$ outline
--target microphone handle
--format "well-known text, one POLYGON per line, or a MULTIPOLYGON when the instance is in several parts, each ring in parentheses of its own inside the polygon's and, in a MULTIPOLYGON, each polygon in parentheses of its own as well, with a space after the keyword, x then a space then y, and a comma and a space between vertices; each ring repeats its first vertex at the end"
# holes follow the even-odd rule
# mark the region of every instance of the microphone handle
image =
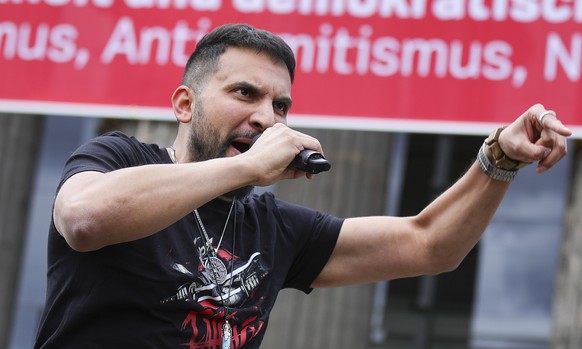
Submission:
MULTIPOLYGON (((314 150, 304 149, 298 154, 290 164, 289 167, 305 172, 315 174, 322 172, 331 170, 331 165, 329 161, 320 153, 314 150)), ((251 147, 260 136, 260 134, 253 138, 250 144, 251 147)))
POLYGON ((291 163, 290 166, 291 167, 298 170, 309 173, 316 174, 321 172, 330 170, 331 166, 330 162, 320 153, 313 150, 305 149, 298 154, 291 163))

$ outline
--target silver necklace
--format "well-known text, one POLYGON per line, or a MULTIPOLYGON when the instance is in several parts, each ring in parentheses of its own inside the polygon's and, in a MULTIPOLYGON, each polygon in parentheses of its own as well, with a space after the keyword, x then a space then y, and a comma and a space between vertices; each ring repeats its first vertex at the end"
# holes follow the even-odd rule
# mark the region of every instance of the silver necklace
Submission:
MULTIPOLYGON (((220 297, 221 302, 225 308, 225 321, 222 327, 222 349, 230 349, 232 341, 232 328, 230 324, 230 300, 231 296, 234 262, 231 260, 230 281, 227 298, 228 305, 223 298, 222 286, 227 279, 227 272, 226 267, 222 261, 218 257, 218 252, 227 228, 236 200, 234 196, 222 232, 221 237, 215 249, 212 245, 212 239, 210 239, 197 209, 193 211, 201 236, 204 241, 205 248, 204 255, 202 257, 204 268, 209 269, 211 272, 220 297)), ((233 226, 233 240, 232 254, 234 257, 235 243, 236 214, 235 212, 233 226)), ((178 163, 176 156, 176 152, 174 148, 170 146, 171 152, 171 159, 174 163, 178 163)))
MULTIPOLYGON (((231 206, 222 232, 221 237, 216 249, 212 247, 212 242, 207 233, 203 223, 197 210, 193 212, 203 239, 205 240, 205 251, 202 257, 204 267, 210 270, 213 276, 215 285, 216 285, 221 302, 225 308, 225 321, 222 327, 222 349, 230 349, 232 340, 232 328, 230 324, 230 307, 233 273, 234 261, 231 261, 231 265, 227 297, 228 303, 223 298, 222 286, 227 279, 227 274, 226 267, 222 261, 218 258, 217 253, 225 233, 236 199, 233 197, 231 206)), ((235 241, 236 216, 235 212, 233 226, 233 243, 232 254, 234 257, 235 241)))
POLYGON ((204 257, 205 263, 205 267, 209 268, 213 273, 215 283, 219 285, 223 284, 227 278, 227 272, 226 267, 222 261, 218 257, 217 253, 219 249, 226 231, 226 230, 235 202, 233 198, 232 203, 223 228, 219 242, 215 249, 212 245, 212 239, 208 235, 197 209, 194 210, 193 213, 196 219, 199 229, 202 233, 202 237, 205 245, 204 257))

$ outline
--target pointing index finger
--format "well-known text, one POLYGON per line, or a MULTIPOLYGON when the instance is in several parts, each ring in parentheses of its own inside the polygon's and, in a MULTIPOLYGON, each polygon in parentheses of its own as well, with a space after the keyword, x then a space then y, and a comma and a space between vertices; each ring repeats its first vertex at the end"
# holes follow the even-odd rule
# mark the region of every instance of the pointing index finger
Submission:
POLYGON ((542 129, 548 129, 557 133, 562 136, 570 136, 572 133, 572 131, 563 125, 563 123, 559 120, 555 111, 553 110, 546 110, 541 104, 536 106, 541 107, 541 112, 534 117, 542 129))
POLYGON ((543 121, 542 126, 546 129, 552 130, 560 135, 567 137, 572 135, 572 131, 564 125, 563 124, 560 120, 555 117, 544 117, 546 118, 541 120, 543 121))

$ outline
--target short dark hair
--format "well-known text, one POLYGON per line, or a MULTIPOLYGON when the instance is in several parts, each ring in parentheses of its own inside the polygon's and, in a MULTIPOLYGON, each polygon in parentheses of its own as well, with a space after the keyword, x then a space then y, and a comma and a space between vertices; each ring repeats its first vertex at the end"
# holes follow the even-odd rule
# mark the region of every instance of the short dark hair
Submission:
POLYGON ((208 77, 217 69, 220 56, 225 52, 228 47, 233 47, 251 49, 258 53, 267 55, 277 63, 284 63, 288 71, 292 83, 294 79, 294 72, 296 64, 294 54, 291 48, 287 45, 283 39, 268 31, 256 28, 247 24, 227 24, 220 26, 204 36, 198 43, 194 51, 189 58, 185 68, 182 83, 196 90, 203 88, 208 77))

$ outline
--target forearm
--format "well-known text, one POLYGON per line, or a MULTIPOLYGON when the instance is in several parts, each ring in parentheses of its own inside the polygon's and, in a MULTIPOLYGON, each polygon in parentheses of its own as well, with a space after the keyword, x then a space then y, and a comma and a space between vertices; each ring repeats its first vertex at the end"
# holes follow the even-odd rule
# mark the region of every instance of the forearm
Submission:
POLYGON ((422 240, 425 244, 428 257, 427 261, 437 261, 440 269, 453 269, 477 243, 496 211, 509 187, 509 182, 505 182, 494 180, 484 174, 479 167, 478 163, 474 163, 465 175, 421 212, 414 220, 422 240))
POLYGON ((60 232, 74 248, 85 251, 98 249, 104 246, 138 239, 151 235, 172 224, 199 206, 230 191, 253 182, 250 172, 244 162, 232 157, 202 162, 176 165, 149 165, 122 169, 104 174, 92 173, 79 173, 67 181, 57 196, 54 213, 55 225, 60 232))
POLYGON ((539 104, 532 107, 501 132, 497 130, 486 140, 484 150, 465 175, 415 217, 366 217, 346 219, 332 255, 322 272, 312 286, 324 287, 440 273, 455 268, 480 239, 507 191, 515 169, 520 167, 505 168, 504 157, 511 159, 510 164, 538 162, 538 173, 550 168, 567 154, 566 137, 572 133, 555 118, 541 120, 541 115, 549 113, 539 104), (495 156, 486 147, 494 147, 493 141, 498 143, 499 148, 495 156))
POLYGON ((444 261, 446 267, 451 268, 457 265, 477 242, 486 228, 498 207, 509 186, 509 182, 500 181, 493 178, 511 181, 516 169, 523 167, 527 163, 538 162, 537 169, 540 173, 550 168, 567 154, 566 137, 572 133, 556 117, 555 112, 546 110, 540 103, 533 106, 507 127, 497 129, 487 138, 479 153, 478 160, 465 175, 452 187, 423 211, 416 220, 422 229, 433 260, 444 261), (552 115, 544 121, 542 115, 552 115))

